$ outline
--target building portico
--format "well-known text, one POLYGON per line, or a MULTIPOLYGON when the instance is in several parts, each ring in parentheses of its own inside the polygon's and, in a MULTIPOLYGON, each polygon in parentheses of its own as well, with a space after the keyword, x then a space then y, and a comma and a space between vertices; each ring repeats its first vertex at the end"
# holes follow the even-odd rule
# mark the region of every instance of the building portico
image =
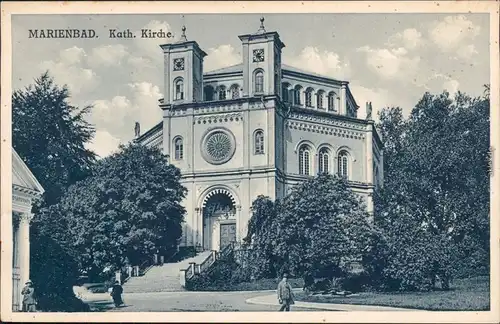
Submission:
POLYGON ((17 153, 13 149, 12 162, 13 166, 12 203, 12 233, 13 237, 12 274, 12 307, 13 311, 21 311, 22 299, 21 291, 25 283, 29 280, 30 272, 30 222, 32 218, 31 208, 34 200, 41 196, 44 190, 40 184, 17 153))

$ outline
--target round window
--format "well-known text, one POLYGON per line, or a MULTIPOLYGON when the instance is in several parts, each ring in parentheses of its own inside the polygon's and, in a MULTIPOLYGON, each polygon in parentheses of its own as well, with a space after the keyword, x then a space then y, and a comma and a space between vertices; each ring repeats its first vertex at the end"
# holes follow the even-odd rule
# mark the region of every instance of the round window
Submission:
POLYGON ((230 160, 234 154, 235 148, 235 143, 234 136, 229 131, 221 129, 217 129, 209 132, 205 137, 202 146, 202 152, 204 157, 206 161, 212 164, 222 164, 230 160))

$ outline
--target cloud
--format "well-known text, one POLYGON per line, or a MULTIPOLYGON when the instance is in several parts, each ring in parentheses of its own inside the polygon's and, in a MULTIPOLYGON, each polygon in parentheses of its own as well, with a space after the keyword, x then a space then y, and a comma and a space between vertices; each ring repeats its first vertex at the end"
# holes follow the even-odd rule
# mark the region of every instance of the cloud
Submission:
POLYGON ((118 150, 118 146, 123 142, 119 139, 113 136, 108 132, 104 130, 96 130, 95 136, 92 141, 86 145, 86 148, 91 150, 95 152, 99 157, 105 157, 109 155, 118 150))
POLYGON ((444 82, 443 85, 444 90, 448 91, 451 95, 455 95, 458 91, 459 86, 460 84, 457 80, 453 79, 449 79, 444 82))
POLYGON ((480 32, 480 27, 474 24, 463 15, 459 15, 457 16, 446 16, 443 20, 434 22, 429 29, 429 38, 443 51, 448 52, 456 50, 457 48, 474 39, 480 32))
POLYGON ((389 91, 385 89, 377 88, 368 88, 360 85, 350 84, 351 90, 359 107, 358 112, 358 118, 362 119, 366 118, 367 111, 366 110, 366 102, 372 102, 372 118, 378 121, 378 111, 385 107, 394 105, 395 103, 391 102, 389 96, 389 91))
POLYGON ((89 58, 89 63, 95 66, 103 65, 106 66, 111 66, 120 65, 122 61, 125 57, 130 56, 125 46, 120 44, 114 45, 104 45, 99 47, 93 48, 91 54, 89 58))
POLYGON ((456 52, 457 56, 456 58, 461 58, 466 60, 471 59, 474 55, 478 54, 478 52, 475 47, 474 44, 468 44, 470 45, 465 45, 458 48, 456 52))
POLYGON ((424 40, 421 33, 417 29, 413 28, 408 28, 410 29, 406 29, 402 32, 397 33, 391 36, 388 41, 388 45, 392 47, 403 47, 410 50, 416 49, 424 43, 424 40))
POLYGON ((134 48, 131 52, 137 54, 133 56, 142 57, 146 57, 154 61, 158 62, 162 62, 163 58, 162 49, 161 51, 160 45, 170 43, 179 40, 178 37, 164 38, 141 38, 141 30, 145 29, 158 32, 158 31, 162 31, 166 33, 171 32, 174 36, 175 34, 171 27, 168 23, 164 21, 152 20, 140 29, 134 33, 138 36, 133 40, 134 48))
POLYGON ((118 95, 109 100, 108 99, 94 100, 92 112, 90 119, 95 126, 97 130, 104 130, 112 136, 122 142, 127 142, 133 138, 135 122, 139 122, 143 131, 147 130, 161 121, 162 116, 162 112, 158 105, 158 101, 162 96, 159 90, 159 87, 148 82, 138 82, 125 85, 125 92, 130 95, 124 96, 118 95))
POLYGON ((204 60, 204 71, 210 71, 229 66, 238 64, 242 62, 242 58, 241 53, 236 52, 235 48, 230 45, 220 45, 219 47, 213 48, 208 49, 207 54, 204 60))
POLYGON ((448 91, 452 95, 456 94, 460 85, 459 81, 455 79, 450 75, 445 74, 441 73, 435 73, 426 79, 420 86, 424 88, 427 91, 436 93, 436 92, 440 93, 443 91, 448 91))
POLYGON ((366 53, 366 63, 370 69, 384 79, 405 79, 410 78, 416 74, 418 70, 421 57, 417 56, 410 57, 407 50, 402 47, 389 49, 385 48, 376 48, 374 49, 368 46, 364 46, 357 49, 358 52, 366 53))
POLYGON ((65 49, 60 52, 60 59, 67 64, 77 64, 82 63, 82 61, 86 56, 86 54, 84 50, 75 46, 73 46, 73 47, 65 49))
POLYGON ((41 72, 48 70, 50 74, 54 77, 55 81, 60 84, 66 84, 73 95, 77 95, 83 92, 88 91, 96 87, 99 83, 99 79, 95 72, 86 66, 86 59, 87 55, 83 49, 76 46, 59 51, 59 59, 43 61, 37 66, 41 72))
POLYGON ((348 79, 351 74, 350 64, 348 60, 342 60, 337 53, 328 51, 320 51, 317 47, 309 46, 304 48, 298 56, 294 57, 285 57, 284 60, 288 64, 297 68, 330 77, 336 79, 348 79))

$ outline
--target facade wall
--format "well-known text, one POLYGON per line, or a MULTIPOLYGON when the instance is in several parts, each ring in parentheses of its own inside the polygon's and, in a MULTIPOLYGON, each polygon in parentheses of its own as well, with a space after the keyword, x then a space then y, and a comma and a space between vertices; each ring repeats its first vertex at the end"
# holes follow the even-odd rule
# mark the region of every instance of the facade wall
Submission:
POLYGON ((381 172, 375 175, 374 169, 381 168, 383 161, 382 150, 373 136, 373 122, 357 119, 357 105, 348 88, 348 82, 336 80, 302 72, 281 64, 281 50, 283 46, 277 33, 263 33, 239 36, 242 43, 242 64, 212 72, 200 78, 203 72, 202 61, 203 53, 193 41, 183 51, 181 44, 164 45, 166 94, 165 99, 160 106, 164 113, 161 135, 149 134, 142 142, 147 145, 155 145, 160 135, 163 140, 163 151, 170 156, 169 162, 181 169, 183 176, 183 183, 189 191, 184 202, 187 211, 181 245, 202 247, 206 249, 220 249, 218 238, 221 234, 223 224, 235 224, 236 240, 240 241, 246 234, 248 222, 251 216, 251 204, 258 195, 265 195, 273 199, 284 196, 291 187, 308 178, 299 171, 299 148, 301 144, 308 144, 311 150, 310 169, 309 177, 318 174, 319 160, 318 152, 322 148, 329 148, 329 173, 337 173, 337 155, 342 150, 349 152, 348 177, 353 185, 353 190, 362 196, 371 212, 373 186, 383 178, 381 172), (207 140, 216 130, 223 130, 234 147, 231 157, 218 164, 207 157, 207 140), (216 193, 230 198, 233 209, 225 214, 211 213, 217 217, 207 218, 207 203, 216 193), (173 81, 182 74, 184 79, 186 100, 179 102, 171 101, 174 95, 173 81), (257 131, 264 132, 264 152, 256 152, 255 135, 257 131), (255 93, 255 71, 263 71, 263 92, 255 93), (186 71, 173 71, 172 60, 186 57, 186 71), (209 85, 215 92, 210 100, 192 89, 207 89, 209 85), (183 157, 178 159, 175 143, 176 138, 182 138, 183 157), (305 91, 312 89, 311 104, 306 106, 305 91), (328 94, 334 92, 333 108, 328 106, 328 94), (231 89, 236 86, 240 89, 237 98, 233 98, 231 89), (264 50, 261 59, 255 59, 255 50, 264 50), (225 100, 220 100, 218 90, 225 88, 225 100), (318 93, 323 93, 321 108, 318 102, 318 93), (294 98, 296 89, 300 96, 299 103, 294 98))
POLYGON ((311 167, 313 175, 319 173, 319 161, 318 153, 320 149, 324 147, 329 149, 330 153, 329 163, 330 167, 330 173, 338 173, 337 162, 338 153, 342 150, 346 150, 349 154, 349 179, 353 181, 358 181, 363 182, 367 181, 366 166, 366 139, 364 127, 356 125, 359 129, 354 130, 353 125, 345 127, 335 127, 326 123, 321 123, 307 120, 306 115, 302 116, 298 114, 296 118, 289 120, 286 130, 286 158, 287 164, 286 171, 290 174, 299 174, 299 149, 302 144, 308 145, 312 150, 311 167))

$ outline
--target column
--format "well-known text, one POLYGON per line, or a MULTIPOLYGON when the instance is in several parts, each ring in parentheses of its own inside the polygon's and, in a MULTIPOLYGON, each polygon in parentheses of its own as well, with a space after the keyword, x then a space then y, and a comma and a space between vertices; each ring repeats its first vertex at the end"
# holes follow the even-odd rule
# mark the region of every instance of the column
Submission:
MULTIPOLYGON (((368 121, 365 146, 366 144, 366 156, 365 161, 366 165, 365 170, 366 168, 366 181, 369 185, 373 185, 373 137, 372 139, 373 133, 374 121, 368 121)), ((373 194, 373 186, 369 191, 367 198, 367 210, 370 215, 373 215, 374 206, 373 205, 373 200, 372 196, 373 194)))
POLYGON ((252 83, 251 81, 252 75, 249 68, 249 55, 249 48, 248 43, 243 43, 242 46, 242 52, 243 60, 242 58, 243 66, 243 78, 242 93, 243 97, 249 97, 249 96, 252 92, 252 83))
POLYGON ((163 146, 162 144, 163 152, 166 156, 167 154, 167 160, 169 164, 171 160, 171 158, 170 160, 171 148, 171 136, 170 132, 171 128, 171 120, 170 111, 168 110, 163 110, 163 146))
POLYGON ((373 197, 373 193, 369 193, 367 196, 367 209, 368 213, 372 216, 372 221, 373 219, 374 210, 373 197))
POLYGON ((195 210, 195 219, 194 226, 195 234, 194 245, 197 247, 202 246, 201 239, 200 230, 201 210, 200 208, 196 207, 195 210))
POLYGON ((340 101, 339 114, 343 115, 347 115, 346 102, 347 98, 346 89, 346 83, 343 82, 341 86, 340 99, 340 101))
POLYGON ((380 185, 383 186, 384 178, 384 163, 383 150, 379 150, 380 154, 379 169, 379 177, 380 185))
POLYGON ((241 211, 241 205, 237 205, 239 206, 236 206, 236 239, 237 243, 241 243, 246 233, 244 233, 245 227, 245 222, 242 218, 241 211))
MULTIPOLYGON (((29 224, 32 216, 29 212, 21 213, 19 220, 18 235, 18 250, 20 277, 20 284, 21 290, 30 276, 30 249, 29 224)), ((19 305, 22 305, 22 296, 20 296, 21 300, 19 305)))
POLYGON ((366 173, 365 182, 369 184, 373 184, 373 140, 372 135, 374 123, 373 121, 369 121, 367 126, 366 139, 365 146, 366 144, 366 159, 365 157, 366 168, 365 175, 366 173))

